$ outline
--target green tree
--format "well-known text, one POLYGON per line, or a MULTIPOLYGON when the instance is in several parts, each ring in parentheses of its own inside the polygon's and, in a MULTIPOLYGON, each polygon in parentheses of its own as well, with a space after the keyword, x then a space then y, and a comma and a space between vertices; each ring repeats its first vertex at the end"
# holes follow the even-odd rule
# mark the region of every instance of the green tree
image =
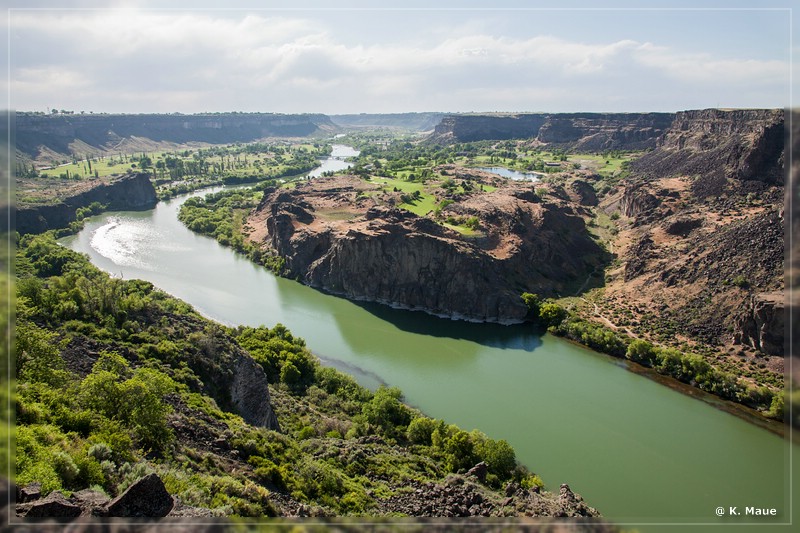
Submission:
MULTIPOLYGON (((60 355, 60 344, 56 335, 45 330, 18 315, 15 337, 15 350, 18 376, 21 381, 41 382, 56 387, 63 385, 69 379, 69 374, 65 369, 64 361, 60 355)), ((22 314, 27 305, 21 300, 18 304, 18 311, 22 310, 22 314)))
POLYGON ((514 450, 508 442, 504 440, 484 439, 477 447, 477 454, 487 465, 488 470, 502 479, 509 479, 517 464, 516 458, 514 450))
POLYGON ((408 440, 414 444, 431 445, 432 443, 432 435, 437 426, 437 421, 423 416, 414 419, 409 423, 406 435, 408 440))
POLYGON ((539 315, 540 298, 539 298, 538 294, 525 292, 521 294, 521 298, 526 306, 527 306, 529 311, 528 315, 532 317, 538 317, 539 315))
POLYGON ((566 318, 567 312, 561 305, 549 300, 547 300, 539 306, 539 320, 546 326, 557 326, 566 318))
POLYGON ((387 435, 394 436, 398 430, 405 430, 411 419, 411 413, 407 407, 400 402, 401 392, 397 387, 388 388, 382 385, 376 392, 370 402, 364 405, 362 409, 362 413, 367 421, 372 425, 382 428, 387 435))
POLYGON ((468 432, 459 430, 444 442, 444 447, 446 467, 452 472, 458 472, 473 467, 478 461, 474 449, 473 442, 468 432))
POLYGON ((652 344, 646 341, 639 339, 634 339, 629 343, 626 353, 626 358, 636 362, 650 366, 652 366, 654 359, 655 361, 656 353, 652 344))

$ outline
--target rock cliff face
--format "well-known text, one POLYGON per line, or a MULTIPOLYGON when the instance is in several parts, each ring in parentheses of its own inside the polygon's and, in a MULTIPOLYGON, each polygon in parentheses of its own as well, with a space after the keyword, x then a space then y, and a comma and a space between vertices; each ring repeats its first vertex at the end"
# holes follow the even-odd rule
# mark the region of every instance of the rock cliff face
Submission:
POLYGON ((43 147, 61 154, 71 154, 70 144, 78 140, 100 151, 113 151, 122 139, 136 137, 177 143, 202 142, 217 144, 252 141, 267 137, 296 137, 307 136, 321 130, 336 130, 335 126, 327 116, 319 114, 288 115, 264 113, 228 113, 191 115, 165 114, 143 114, 121 115, 108 114, 88 115, 57 115, 53 116, 18 113, 16 117, 16 148, 23 153, 36 158, 43 147))
POLYGON ((749 303, 737 320, 735 328, 735 342, 747 345, 763 353, 771 355, 784 355, 785 326, 784 299, 784 293, 773 293, 771 294, 757 294, 752 296, 749 303))
POLYGON ((442 144, 457 142, 467 142, 483 140, 498 140, 535 137, 547 118, 546 114, 514 114, 512 115, 446 115, 441 121, 435 128, 430 140, 442 144))
POLYGON ((83 189, 66 196, 58 204, 25 206, 16 209, 16 229, 20 234, 31 233, 41 233, 50 229, 67 227, 76 217, 76 210, 96 202, 107 206, 107 210, 138 210, 153 208, 157 202, 156 192, 147 174, 137 173, 123 175, 110 181, 100 180, 91 180, 84 184, 80 184, 83 189))
POLYGON ((314 181, 289 192, 282 190, 268 192, 247 223, 266 230, 261 244, 285 259, 286 275, 314 287, 353 299, 379 302, 455 318, 506 323, 523 321, 528 310, 519 297, 524 291, 550 295, 586 278, 602 251, 588 235, 582 219, 562 204, 544 204, 532 191, 521 186, 479 195, 448 207, 453 214, 479 217, 484 228, 484 237, 468 239, 428 218, 370 200, 356 206, 359 188, 372 186, 358 179, 339 177, 314 181), (324 211, 352 209, 352 217, 345 222, 326 219, 324 211))
POLYGON ((597 151, 617 149, 630 150, 640 150, 655 147, 657 140, 667 129, 675 116, 671 113, 577 113, 573 114, 524 114, 502 115, 449 115, 444 117, 431 136, 431 141, 439 143, 465 142, 483 140, 528 139, 565 148, 588 151, 597 151))
POLYGON ((230 386, 231 401, 236 410, 246 422, 252 425, 280 431, 280 428, 277 417, 271 406, 267 377, 261 366, 247 353, 241 352, 235 355, 233 365, 233 374, 230 386))
POLYGON ((616 149, 631 150, 641 150, 654 147, 658 138, 666 131, 672 120, 673 115, 666 113, 647 113, 643 114, 633 113, 628 114, 624 113, 583 113, 581 114, 564 114, 550 115, 539 131, 537 139, 544 143, 562 145, 578 151, 599 151, 616 149))
POLYGON ((329 117, 333 123, 344 128, 352 129, 371 128, 392 128, 424 132, 425 131, 430 131, 440 122, 444 115, 443 113, 422 112, 422 113, 362 114, 332 115, 329 117))
POLYGON ((711 345, 737 345, 732 351, 747 347, 762 355, 780 355, 783 351, 782 299, 784 255, 783 186, 784 134, 782 110, 703 110, 679 113, 654 150, 631 162, 631 173, 614 199, 625 218, 619 252, 624 264, 620 277, 624 284, 607 290, 608 296, 629 308, 641 323, 650 320, 647 309, 659 309, 657 328, 671 330, 711 345))
POLYGON ((708 182, 728 178, 757 181, 768 184, 783 184, 784 134, 784 110, 729 110, 708 109, 677 113, 672 124, 659 141, 656 150, 632 162, 631 168, 635 173, 652 178, 660 178, 675 175, 699 176, 708 182))

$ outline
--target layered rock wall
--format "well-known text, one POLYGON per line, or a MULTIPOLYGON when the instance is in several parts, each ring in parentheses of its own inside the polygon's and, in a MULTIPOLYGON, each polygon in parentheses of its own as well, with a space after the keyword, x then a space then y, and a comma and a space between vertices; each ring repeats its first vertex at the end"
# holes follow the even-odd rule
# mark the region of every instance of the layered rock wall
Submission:
POLYGON ((710 181, 730 178, 756 181, 768 184, 782 184, 784 180, 784 111, 779 109, 770 110, 764 109, 729 110, 708 109, 677 113, 670 127, 658 141, 657 149, 632 162, 630 167, 635 174, 650 178, 659 178, 677 175, 695 176, 710 181))
POLYGON ((336 177, 300 186, 293 191, 268 190, 261 204, 249 218, 249 224, 266 227, 266 236, 260 244, 284 259, 285 275, 317 288, 352 299, 377 302, 460 319, 506 323, 523 321, 529 311, 519 296, 524 292, 535 292, 545 296, 552 296, 575 284, 583 283, 604 251, 589 237, 582 219, 565 206, 543 203, 529 190, 516 189, 479 196, 448 206, 449 213, 464 217, 473 216, 481 220, 483 237, 466 238, 428 218, 389 206, 375 205, 358 214, 356 207, 344 200, 348 193, 330 184, 336 177), (314 203, 329 209, 354 209, 354 216, 345 223, 327 220, 315 210, 314 203), (329 204, 337 198, 345 204, 329 204))
POLYGON ((466 142, 484 140, 529 139, 560 147, 587 151, 620 150, 640 150, 655 147, 657 140, 671 124, 674 115, 667 113, 593 113, 553 114, 533 113, 529 114, 488 115, 449 115, 444 117, 431 136, 431 141, 439 143, 466 142))
POLYGON ((15 228, 20 234, 33 233, 42 233, 50 229, 63 228, 76 220, 76 210, 81 207, 85 207, 97 201, 109 210, 139 210, 153 208, 157 202, 157 195, 148 175, 143 173, 125 174, 110 181, 95 180, 94 184, 89 189, 64 198, 56 204, 36 206, 25 206, 16 210, 16 223, 15 228))
POLYGON ((113 151, 115 146, 124 138, 138 137, 175 143, 202 142, 217 144, 248 142, 267 137, 291 137, 308 136, 322 129, 337 129, 327 116, 319 114, 288 115, 265 113, 228 113, 191 115, 169 114, 134 114, 128 115, 106 114, 72 115, 39 115, 19 112, 15 119, 16 148, 25 154, 36 158, 42 146, 58 153, 67 154, 72 152, 70 145, 77 140, 102 151, 113 151))

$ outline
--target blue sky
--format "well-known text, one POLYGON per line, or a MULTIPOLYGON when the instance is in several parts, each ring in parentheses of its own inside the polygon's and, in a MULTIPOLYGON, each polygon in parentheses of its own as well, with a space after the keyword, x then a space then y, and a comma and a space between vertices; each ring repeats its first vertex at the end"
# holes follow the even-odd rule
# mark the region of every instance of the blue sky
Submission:
POLYGON ((792 1, 770 5, 778 9, 761 9, 756 2, 667 2, 659 5, 652 2, 503 2, 501 9, 484 2, 406 2, 399 9, 374 9, 366 2, 238 2, 235 9, 218 9, 219 2, 192 2, 193 10, 174 3, 123 0, 115 2, 79 1, 62 3, 11 0, 3 31, 10 31, 7 68, 11 108, 37 112, 53 108, 90 112, 174 112, 235 111, 351 113, 422 111, 670 111, 711 107, 784 107, 790 105, 793 46, 790 21, 792 1))

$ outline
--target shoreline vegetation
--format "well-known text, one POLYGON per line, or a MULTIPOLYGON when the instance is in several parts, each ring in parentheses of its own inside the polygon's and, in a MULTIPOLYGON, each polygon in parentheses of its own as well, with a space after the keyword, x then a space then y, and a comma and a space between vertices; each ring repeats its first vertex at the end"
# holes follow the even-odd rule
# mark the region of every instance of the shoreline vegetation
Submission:
MULTIPOLYGON (((757 386, 711 365, 700 355, 621 334, 601 324, 586 319, 555 299, 540 300, 536 294, 524 293, 520 296, 529 308, 528 319, 533 326, 614 358, 635 363, 656 373, 709 394, 721 400, 729 401, 754 410, 765 418, 776 421, 784 421, 786 396, 783 390, 774 390, 764 385, 757 386)), ((214 238, 221 244, 231 248, 278 275, 282 274, 283 258, 261 249, 246 239, 247 235, 242 232, 243 222, 248 212, 258 205, 264 188, 274 186, 274 182, 268 182, 250 190, 224 191, 188 200, 181 208, 178 219, 191 230, 214 238)), ((753 423, 752 413, 728 410, 753 423)), ((779 428, 766 426, 771 431, 779 433, 779 428)), ((670 387, 685 393, 681 387, 670 387)))
MULTIPOLYGON (((211 186, 252 183, 253 187, 188 199, 180 209, 179 219, 191 230, 211 237, 278 275, 283 274, 284 259, 260 248, 248 240, 243 227, 248 212, 257 206, 264 189, 283 185, 283 178, 298 177, 319 165, 318 158, 330 154, 330 143, 291 145, 254 143, 187 151, 120 156, 72 162, 88 169, 94 160, 93 172, 103 172, 104 164, 111 170, 122 164, 152 172, 160 201, 211 186)), ((375 142, 387 143, 386 136, 361 133, 336 140, 354 145, 362 154, 348 171, 365 179, 390 180, 416 194, 416 198, 400 206, 425 216, 419 208, 425 198, 424 184, 433 177, 431 164, 497 165, 521 171, 543 171, 550 173, 589 164, 604 178, 596 186, 599 195, 606 193, 625 176, 628 162, 636 155, 622 151, 614 151, 598 155, 536 150, 516 151, 512 142, 506 141, 497 146, 485 141, 446 147, 413 145, 403 139, 391 141, 384 150, 376 150, 375 142)), ((756 410, 768 419, 781 420, 785 417, 785 394, 764 384, 757 386, 709 364, 702 356, 623 335, 583 316, 568 303, 545 300, 545 311, 551 311, 553 305, 563 308, 557 316, 540 319, 533 308, 528 318, 554 334, 619 359, 634 362, 657 373, 721 398, 756 410)), ((86 217, 102 213, 106 207, 96 202, 77 210, 75 223, 55 231, 58 238, 81 230, 86 217)), ((614 219, 601 214, 588 225, 600 240, 608 240, 615 234, 614 219)), ((455 221, 439 215, 444 204, 452 204, 452 200, 445 200, 432 214, 446 226, 455 221)), ((77 179, 81 176, 63 171, 62 179, 77 179)), ((464 233, 471 229, 449 225, 464 233)), ((482 186, 481 190, 491 192, 495 187, 482 186)))
MULTIPOLYGON (((734 402, 758 411, 761 415, 772 420, 780 421, 784 419, 784 394, 775 392, 764 386, 756 387, 730 374, 716 370, 699 355, 682 352, 674 348, 664 347, 643 340, 626 337, 602 325, 584 319, 568 310, 553 299, 540 300, 536 294, 524 293, 520 296, 530 309, 529 318, 533 326, 615 358, 636 363, 657 373, 710 394, 722 400, 734 402)), ((262 192, 254 188, 250 190, 222 191, 199 198, 190 198, 181 208, 178 219, 191 230, 216 239, 219 243, 231 248, 280 276, 284 259, 265 252, 249 242, 241 231, 243 219, 247 212, 258 204, 262 192)))
MULTIPOLYGON (((31 344, 16 348, 21 371, 17 418, 22 421, 23 479, 44 478, 50 489, 70 490, 81 484, 112 494, 153 469, 164 477, 168 490, 201 507, 217 509, 220 514, 269 515, 279 512, 266 493, 282 490, 284 510, 300 502, 327 512, 354 514, 374 512, 381 498, 393 492, 392 481, 364 479, 366 470, 376 468, 399 483, 441 482, 443 474, 464 473, 480 460, 490 466, 484 484, 494 492, 510 484, 539 493, 542 480, 517 464, 508 444, 428 418, 403 404, 400 390, 384 387, 373 393, 357 385, 351 377, 320 365, 303 344, 279 324, 271 328, 226 328, 198 318, 188 305, 165 296, 147 282, 120 282, 92 272, 93 267, 55 244, 53 237, 80 231, 86 217, 104 212, 107 206, 95 204, 79 208, 76 223, 52 233, 20 238, 22 275, 18 280, 18 324, 31 344), (248 428, 222 407, 226 399, 205 395, 205 380, 184 357, 204 357, 193 347, 183 345, 181 335, 203 342, 203 350, 236 345, 252 354, 269 378, 274 408, 288 437, 248 428), (189 426, 197 424, 209 435, 230 441, 237 460, 243 458, 249 478, 223 479, 232 454, 219 458, 202 446, 178 455, 195 474, 177 473, 175 464, 154 462, 174 453, 183 428, 177 418, 189 426), (358 462, 365 471, 347 471, 349 459, 332 464, 330 438, 354 443, 350 453, 366 444, 411 447, 400 459, 383 449, 385 463, 358 462), (153 399, 147 412, 128 412, 93 403, 95 379, 123 397, 129 390, 153 399), (233 496, 216 501, 200 495, 228 486, 233 496), (155 321, 168 328, 162 339, 156 331, 155 321), (67 355, 60 364, 54 346, 67 355)), ((449 146, 416 144, 414 136, 359 133, 335 140, 359 148, 361 154, 346 173, 383 185, 398 194, 400 207, 461 233, 464 238, 480 237, 480 221, 445 215, 460 198, 494 191, 496 186, 457 178, 458 170, 491 166, 544 174, 534 190, 538 198, 564 194, 574 171, 590 185, 579 192, 582 198, 613 196, 641 152, 617 150, 586 154, 526 146, 515 141, 457 143, 449 146), (430 182, 442 187, 451 197, 441 201, 430 192, 430 182)), ((255 183, 253 187, 219 192, 189 199, 182 206, 178 218, 188 229, 208 236, 279 275, 284 274, 284 259, 249 242, 245 223, 249 212, 259 205, 265 188, 286 186, 281 179, 308 172, 330 151, 330 144, 251 144, 181 151, 73 161, 92 170, 122 164, 150 172, 161 200, 214 185, 255 183)), ((627 368, 778 434, 781 428, 770 421, 786 421, 790 397, 763 373, 744 374, 705 357, 704 345, 683 349, 657 338, 638 338, 627 329, 615 330, 594 320, 572 297, 539 298, 536 294, 522 293, 531 326, 627 363, 627 368)), ((613 253, 621 214, 588 206, 586 226, 598 243, 613 253)), ((80 179, 74 171, 58 178, 64 181, 80 179)))
POLYGON ((114 279, 93 266, 86 257, 57 245, 53 233, 21 236, 17 244, 16 269, 17 316, 16 453, 16 484, 40 483, 42 494, 58 490, 69 494, 86 488, 112 497, 153 471, 163 480, 167 490, 186 505, 207 510, 218 516, 278 516, 305 506, 315 516, 393 514, 388 501, 394 501, 409 487, 451 483, 481 495, 472 514, 514 516, 525 507, 500 505, 520 489, 528 498, 552 500, 541 479, 519 463, 509 443, 430 418, 404 404, 399 389, 381 386, 373 392, 357 384, 351 376, 320 364, 305 345, 283 326, 227 328, 200 316, 187 304, 143 281, 114 279), (270 389, 267 396, 280 424, 280 432, 254 426, 243 421, 250 415, 231 401, 231 365, 239 357, 252 357, 266 375, 270 389), (477 465, 483 465, 472 477, 465 475, 477 465))

